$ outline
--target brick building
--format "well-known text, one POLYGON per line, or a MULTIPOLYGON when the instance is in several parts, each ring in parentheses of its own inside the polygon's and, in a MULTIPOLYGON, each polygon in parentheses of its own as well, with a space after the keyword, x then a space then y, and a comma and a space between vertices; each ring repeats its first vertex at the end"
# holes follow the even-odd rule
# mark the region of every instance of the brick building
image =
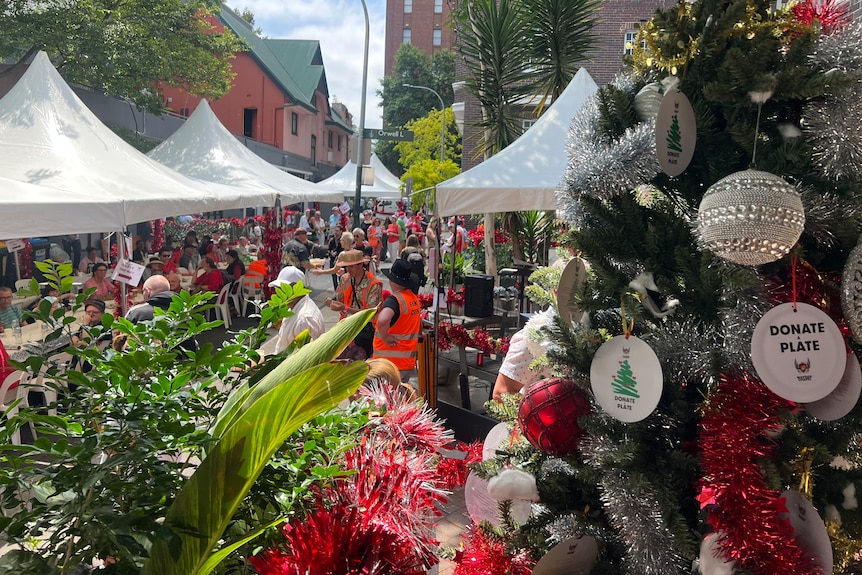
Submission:
POLYGON ((411 43, 430 56, 441 50, 451 50, 453 43, 453 35, 449 22, 451 12, 457 5, 457 0, 387 0, 386 7, 384 74, 390 74, 395 64, 395 54, 402 43, 411 43))

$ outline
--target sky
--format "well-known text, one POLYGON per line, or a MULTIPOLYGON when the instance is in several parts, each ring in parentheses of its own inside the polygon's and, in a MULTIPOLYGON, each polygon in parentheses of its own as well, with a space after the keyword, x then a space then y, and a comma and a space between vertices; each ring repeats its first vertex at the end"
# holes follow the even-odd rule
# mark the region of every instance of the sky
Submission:
MULTIPOLYGON (((248 8, 255 16, 254 26, 262 30, 262 35, 276 39, 319 40, 331 101, 339 101, 345 104, 353 117, 354 124, 359 127, 365 31, 364 17, 361 0, 234 0, 227 5, 238 11, 248 8)), ((386 0, 366 0, 369 18, 369 50, 366 101, 365 128, 382 128, 382 113, 376 91, 380 89, 380 80, 384 74, 385 10, 386 0)))

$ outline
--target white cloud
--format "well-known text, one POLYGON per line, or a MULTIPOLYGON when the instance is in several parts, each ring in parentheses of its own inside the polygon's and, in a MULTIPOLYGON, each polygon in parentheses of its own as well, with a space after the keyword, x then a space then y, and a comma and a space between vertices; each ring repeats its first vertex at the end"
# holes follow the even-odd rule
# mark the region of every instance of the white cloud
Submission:
MULTIPOLYGON (((360 0, 307 0, 302 2, 278 0, 235 0, 228 6, 241 10, 247 7, 255 15, 255 27, 260 28, 266 37, 282 39, 312 39, 320 42, 330 96, 345 104, 353 115, 355 125, 359 125, 365 27, 364 16, 360 0)), ((379 80, 384 74, 385 14, 385 0, 367 0, 370 32, 366 100, 365 127, 382 127, 381 111, 376 93, 380 88, 379 80)))

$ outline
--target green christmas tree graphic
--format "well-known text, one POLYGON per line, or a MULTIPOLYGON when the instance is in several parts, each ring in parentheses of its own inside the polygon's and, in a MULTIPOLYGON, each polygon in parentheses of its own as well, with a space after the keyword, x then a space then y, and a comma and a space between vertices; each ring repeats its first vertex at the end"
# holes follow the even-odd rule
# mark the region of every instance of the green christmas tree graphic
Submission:
POLYGON ((666 141, 668 149, 678 152, 682 152, 681 139, 679 128, 678 115, 675 114, 672 118, 672 122, 668 134, 666 141))
POLYGON ((637 383, 633 377, 633 373, 628 360, 624 360, 621 365, 612 383, 614 393, 628 396, 636 398, 640 397, 637 391, 637 383))

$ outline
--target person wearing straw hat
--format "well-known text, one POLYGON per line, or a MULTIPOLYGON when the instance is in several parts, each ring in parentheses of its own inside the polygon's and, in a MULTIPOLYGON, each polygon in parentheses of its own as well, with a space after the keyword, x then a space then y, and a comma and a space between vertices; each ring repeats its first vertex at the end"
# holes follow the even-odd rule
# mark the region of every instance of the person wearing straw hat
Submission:
MULTIPOLYGON (((332 310, 340 313, 341 319, 362 310, 376 308, 382 300, 383 283, 366 268, 368 260, 360 250, 347 250, 339 253, 335 266, 343 268, 346 272, 341 279, 334 299, 327 298, 323 304, 332 310)), ((366 359, 371 357, 373 350, 374 329, 373 322, 366 326, 343 355, 343 358, 356 359, 366 359)))
POLYGON ((397 259, 389 269, 382 271, 389 280, 392 293, 385 299, 378 315, 373 343, 374 350, 373 359, 387 359, 397 366, 401 374, 402 382, 406 382, 414 372, 416 364, 419 337, 421 329, 421 308, 416 293, 419 287, 419 278, 413 271, 412 266, 405 260, 397 259))
MULTIPOLYGON (((293 312, 292 316, 285 318, 282 322, 275 345, 274 353, 277 354, 286 349, 302 331, 308 330, 312 340, 321 336, 326 330, 324 317, 312 299, 307 294, 290 301, 289 306, 293 312)), ((305 280, 305 275, 303 271, 294 266, 285 266, 279 273, 278 277, 268 284, 272 288, 277 288, 285 284, 293 286, 305 280)))

